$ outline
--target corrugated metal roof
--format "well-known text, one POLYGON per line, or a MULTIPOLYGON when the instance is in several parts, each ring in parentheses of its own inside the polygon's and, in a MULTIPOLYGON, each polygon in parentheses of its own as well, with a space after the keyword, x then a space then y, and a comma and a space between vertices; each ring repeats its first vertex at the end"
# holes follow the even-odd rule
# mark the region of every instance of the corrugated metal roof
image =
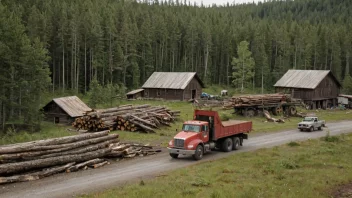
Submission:
POLYGON ((339 97, 344 97, 345 98, 352 99, 352 95, 339 94, 339 97))
POLYGON ((330 72, 332 76, 340 86, 340 84, 337 80, 332 74, 330 70, 288 70, 280 80, 275 83, 274 87, 301 88, 312 89, 314 89, 318 86, 323 79, 324 79, 330 72))
POLYGON ((127 93, 126 95, 132 95, 138 93, 142 91, 144 91, 144 89, 135 89, 137 90, 133 90, 127 93))
POLYGON ((59 106, 68 114, 72 117, 78 117, 82 116, 88 111, 92 111, 92 109, 87 106, 87 105, 76 96, 68 96, 70 97, 65 97, 57 98, 53 99, 53 103, 54 102, 59 106))
POLYGON ((157 88, 178 89, 185 89, 186 87, 191 81, 195 76, 199 81, 202 87, 204 87, 203 83, 197 75, 196 72, 154 72, 143 85, 142 88, 157 88))

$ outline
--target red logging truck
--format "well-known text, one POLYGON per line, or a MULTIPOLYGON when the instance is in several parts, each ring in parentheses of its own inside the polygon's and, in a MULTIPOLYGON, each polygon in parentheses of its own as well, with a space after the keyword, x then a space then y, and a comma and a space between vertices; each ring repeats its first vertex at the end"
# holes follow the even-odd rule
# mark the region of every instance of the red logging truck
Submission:
POLYGON ((215 149, 218 148, 225 152, 228 152, 232 150, 236 150, 243 145, 243 140, 248 138, 248 134, 252 129, 252 121, 243 121, 231 120, 222 122, 217 112, 215 111, 195 110, 194 115, 194 120, 184 122, 182 129, 169 143, 168 149, 169 153, 172 158, 178 158, 179 154, 186 155, 192 155, 195 160, 199 160, 203 158, 203 154, 215 149))

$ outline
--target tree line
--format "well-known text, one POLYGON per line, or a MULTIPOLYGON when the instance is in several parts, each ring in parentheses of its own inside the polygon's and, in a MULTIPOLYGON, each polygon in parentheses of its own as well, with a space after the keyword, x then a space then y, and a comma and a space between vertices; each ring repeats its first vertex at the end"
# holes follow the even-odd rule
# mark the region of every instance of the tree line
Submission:
POLYGON ((28 105, 33 103, 39 104, 41 92, 70 90, 79 93, 88 93, 91 82, 95 80, 102 86, 115 85, 131 89, 140 87, 154 71, 178 72, 195 70, 207 85, 230 85, 243 89, 242 85, 247 88, 263 87, 272 90, 272 85, 289 69, 329 69, 342 82, 350 73, 349 64, 352 45, 352 1, 340 0, 304 0, 268 1, 264 3, 205 7, 193 5, 187 1, 173 0, 164 1, 104 0, 26 0, 0 0, 0 58, 1 62, 0 87, 1 117, 2 121, 20 118, 28 114, 28 120, 33 118, 30 114, 39 105, 28 105), (254 63, 250 71, 250 80, 243 83, 232 77, 246 68, 236 67, 233 58, 240 59, 237 49, 241 41, 246 41, 254 63))

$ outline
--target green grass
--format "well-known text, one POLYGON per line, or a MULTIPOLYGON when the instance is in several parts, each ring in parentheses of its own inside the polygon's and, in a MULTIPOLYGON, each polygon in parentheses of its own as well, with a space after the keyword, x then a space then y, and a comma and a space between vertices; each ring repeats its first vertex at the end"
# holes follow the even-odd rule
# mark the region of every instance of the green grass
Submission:
POLYGON ((9 130, 4 133, 0 134, 0 145, 10 144, 17 143, 32 141, 50 138, 53 138, 67 136, 77 134, 76 132, 70 132, 66 130, 67 126, 63 125, 55 125, 51 123, 47 122, 43 122, 41 128, 42 129, 38 132, 34 132, 20 131, 9 130))
POLYGON ((151 197, 155 198, 162 197, 231 197, 303 197, 307 198, 326 197, 330 197, 332 192, 341 184, 351 182, 352 180, 352 159, 350 155, 352 152, 352 135, 344 135, 336 137, 337 141, 326 141, 326 138, 296 143, 291 143, 282 146, 243 153, 238 153, 224 159, 208 162, 202 162, 198 164, 171 172, 149 180, 142 180, 136 183, 119 187, 102 192, 83 196, 82 197, 108 198, 113 197, 151 197))
MULTIPOLYGON (((112 104, 114 106, 129 104, 137 105, 142 104, 149 104, 155 106, 165 106, 172 110, 181 110, 181 115, 177 121, 171 124, 171 127, 162 127, 157 130, 155 134, 148 134, 136 132, 119 131, 115 131, 112 133, 119 133, 121 141, 133 141, 142 143, 161 144, 166 146, 167 142, 177 133, 175 129, 180 130, 184 121, 193 119, 194 106, 188 102, 174 101, 176 102, 166 101, 140 100, 131 101, 123 100, 115 100, 112 104)), ((73 132, 67 132, 66 129, 70 126, 59 126, 44 122, 41 131, 36 133, 7 131, 6 135, 1 136, 0 144, 7 144, 42 139, 77 134, 73 132)), ((265 118, 261 117, 247 118, 242 116, 234 115, 232 110, 223 110, 219 108, 212 108, 212 110, 218 111, 220 116, 223 120, 233 119, 240 120, 251 120, 253 123, 253 129, 252 134, 257 133, 269 133, 292 129, 296 128, 297 124, 302 118, 293 117, 287 120, 285 124, 277 123, 265 122, 265 118)), ((352 113, 347 113, 351 111, 333 110, 322 110, 318 111, 312 111, 308 113, 313 113, 321 119, 325 119, 328 127, 330 121, 331 122, 341 120, 352 120, 352 113)), ((106 108, 111 107, 110 104, 101 104, 96 108, 106 108)), ((86 98, 82 98, 85 102, 86 98)))

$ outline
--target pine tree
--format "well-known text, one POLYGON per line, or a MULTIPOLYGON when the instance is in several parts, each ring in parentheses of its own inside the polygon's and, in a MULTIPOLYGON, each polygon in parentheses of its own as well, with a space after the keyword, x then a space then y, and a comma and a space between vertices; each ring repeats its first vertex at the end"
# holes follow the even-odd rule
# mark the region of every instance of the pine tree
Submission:
POLYGON ((247 41, 242 41, 238 46, 238 52, 237 50, 238 58, 233 58, 232 62, 233 68, 234 71, 232 75, 234 79, 233 83, 235 86, 239 84, 241 85, 241 92, 243 92, 245 87, 247 87, 252 83, 250 83, 253 78, 254 74, 254 69, 255 63, 251 53, 248 48, 249 44, 247 41))

